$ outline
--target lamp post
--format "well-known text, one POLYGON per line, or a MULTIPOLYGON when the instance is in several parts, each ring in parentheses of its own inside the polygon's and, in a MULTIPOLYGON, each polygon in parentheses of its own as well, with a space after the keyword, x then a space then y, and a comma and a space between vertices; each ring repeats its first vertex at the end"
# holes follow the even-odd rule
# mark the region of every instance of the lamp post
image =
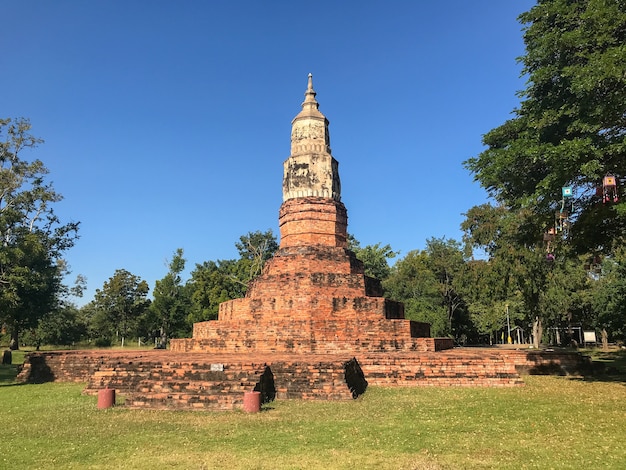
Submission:
POLYGON ((508 304, 509 303, 505 304, 506 309, 507 323, 508 336, 507 340, 508 344, 512 344, 511 332, 510 323, 509 312, 509 308, 508 304))

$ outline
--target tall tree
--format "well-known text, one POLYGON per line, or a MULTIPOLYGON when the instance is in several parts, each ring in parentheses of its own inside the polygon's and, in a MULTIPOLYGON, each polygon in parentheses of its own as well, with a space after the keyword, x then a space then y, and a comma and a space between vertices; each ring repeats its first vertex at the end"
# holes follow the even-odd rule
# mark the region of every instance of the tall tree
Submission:
POLYGON ((150 302, 147 298, 149 287, 147 282, 123 269, 118 269, 109 280, 105 282, 102 289, 97 289, 94 301, 97 313, 109 331, 115 331, 121 338, 121 345, 124 346, 125 339, 128 334, 135 332, 139 318, 149 306, 150 302))
POLYGON ((87 326, 81 317, 77 308, 70 304, 65 304, 54 310, 42 318, 36 328, 27 331, 25 337, 28 344, 36 346, 38 351, 42 344, 70 346, 84 338, 87 332, 87 326))
POLYGON ((191 278, 187 284, 191 292, 191 308, 187 321, 191 323, 215 319, 217 318, 220 303, 236 298, 244 297, 246 286, 238 279, 238 266, 236 260, 219 260, 217 261, 208 261, 201 264, 196 264, 196 268, 191 273, 191 278))
POLYGON ((408 319, 430 323, 431 327, 431 333, 436 336, 449 334, 446 310, 443 305, 437 277, 429 267, 428 255, 425 251, 415 250, 410 252, 403 258, 397 261, 391 269, 391 273, 383 283, 386 294, 392 299, 403 302, 405 307, 405 314, 408 319))
POLYGON ((239 240, 235 245, 239 253, 240 257, 237 261, 237 274, 235 274, 235 280, 241 283, 247 291, 248 284, 261 273, 266 262, 272 257, 279 247, 277 240, 270 228, 264 232, 259 231, 251 232, 241 236, 239 240))
POLYGON ((383 246, 379 243, 362 247, 357 239, 349 233, 348 238, 349 249, 353 251, 358 259, 363 262, 366 275, 382 281, 386 279, 390 274, 391 270, 388 260, 396 257, 400 252, 393 251, 389 243, 383 246))
POLYGON ((168 264, 168 271, 164 278, 156 281, 153 293, 153 300, 149 309, 152 314, 155 325, 160 331, 160 342, 159 347, 165 348, 168 339, 173 332, 183 329, 186 322, 186 317, 190 307, 190 300, 186 294, 185 286, 182 283, 181 274, 185 267, 185 260, 183 256, 183 249, 179 248, 176 251, 172 259, 168 264))
POLYGON ((508 267, 500 262, 499 257, 489 260, 472 260, 467 263, 467 269, 464 276, 462 289, 472 322, 479 334, 487 336, 490 344, 497 340, 496 334, 510 327, 514 328, 518 323, 523 323, 524 317, 523 303, 520 293, 516 288, 516 284, 507 283, 507 278, 510 274, 508 267))
POLYGON ((447 325, 448 334, 454 334, 453 323, 454 318, 465 306, 464 299, 462 293, 462 280, 466 266, 463 252, 460 243, 452 239, 443 239, 432 238, 426 241, 426 251, 429 268, 436 278, 443 305, 446 311, 447 325))
POLYGON ((602 332, 604 343, 610 338, 614 340, 619 339, 626 340, 626 247, 620 247, 613 256, 604 260, 602 264, 602 275, 594 286, 592 298, 592 302, 597 315, 592 326, 598 329, 602 332))
MULTIPOLYGON (((596 194, 604 176, 610 174, 623 184, 626 176, 626 9, 622 0, 540 0, 536 6, 519 17, 525 26, 524 37, 527 52, 519 59, 523 65, 523 73, 528 79, 526 89, 520 92, 522 101, 513 118, 485 135, 483 141, 488 148, 479 155, 464 162, 477 179, 495 198, 513 210, 524 208, 534 212, 537 221, 545 228, 552 224, 555 211, 561 210, 561 187, 571 187, 574 198, 570 208, 571 234, 570 242, 579 253, 601 250, 608 252, 617 238, 623 243, 626 232, 626 205, 623 198, 619 203, 605 204, 596 194)), ((538 238, 542 232, 539 228, 534 236, 538 238)))
MULTIPOLYGON (((547 277, 552 265, 547 259, 545 246, 533 235, 536 226, 533 213, 525 209, 511 210, 502 205, 496 206, 485 204, 470 209, 466 215, 466 219, 462 224, 465 242, 469 248, 482 250, 487 255, 490 266, 498 275, 500 282, 494 283, 490 298, 477 299, 475 296, 473 302, 479 302, 487 306, 492 306, 496 303, 504 304, 513 302, 518 299, 522 301, 527 323, 533 323, 533 340, 537 347, 543 335, 544 315, 541 309, 541 297, 547 286, 547 277)), ((558 242, 553 250, 559 260, 563 252, 558 242)), ((469 310, 475 311, 475 306, 469 310)))
POLYGON ((592 286, 592 281, 585 270, 583 265, 577 258, 569 258, 564 256, 552 262, 552 267, 547 273, 545 289, 541 292, 540 301, 540 307, 547 324, 555 331, 554 342, 558 344, 569 344, 573 338, 571 327, 580 324, 585 320, 584 314, 587 292, 592 286))
POLYGON ((31 149, 44 142, 30 134, 31 125, 27 119, 0 119, 0 320, 9 327, 11 335, 11 348, 19 348, 19 332, 26 328, 34 328, 42 317, 55 308, 62 285, 61 280, 64 270, 60 262, 63 252, 72 247, 77 237, 78 223, 61 224, 53 209, 53 204, 63 199, 45 179, 48 171, 40 160, 28 161, 22 157, 23 151, 31 149))
MULTIPOLYGON (((525 54, 520 58, 528 85, 519 93, 521 103, 513 118, 487 133, 482 140, 487 149, 464 164, 507 213, 500 219, 499 229, 504 229, 505 235, 491 230, 486 217, 468 217, 466 225, 473 233, 473 240, 487 248, 490 258, 508 262, 514 279, 523 297, 527 314, 534 324, 534 341, 538 345, 544 320, 554 323, 571 316, 577 311, 587 318, 593 303, 584 295, 574 302, 568 287, 574 277, 584 292, 577 255, 592 257, 600 253, 611 255, 626 243, 626 205, 620 196, 626 175, 626 9, 622 0, 540 0, 532 9, 520 16, 524 29, 525 54), (543 234, 557 228, 562 217, 566 218, 568 226, 549 248, 555 262, 546 263, 543 234), (603 198, 603 176, 614 176, 618 191, 608 201, 603 198), (571 191, 571 199, 562 195, 562 190, 571 191), (494 238, 488 241, 490 231, 494 238)), ((481 214, 497 215, 495 210, 481 214)))
POLYGON ((262 272, 266 262, 274 255, 279 246, 271 229, 264 232, 259 231, 251 232, 241 236, 239 240, 235 245, 239 253, 240 259, 209 261, 197 265, 188 283, 191 294, 192 306, 188 319, 189 323, 208 320, 217 318, 220 303, 245 296, 249 285, 262 272))

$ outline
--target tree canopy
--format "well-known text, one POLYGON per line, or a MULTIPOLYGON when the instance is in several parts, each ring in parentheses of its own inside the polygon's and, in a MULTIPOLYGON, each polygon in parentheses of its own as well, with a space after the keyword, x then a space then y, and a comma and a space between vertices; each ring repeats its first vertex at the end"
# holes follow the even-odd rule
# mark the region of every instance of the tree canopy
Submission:
POLYGON ((609 204, 604 203, 600 194, 604 175, 611 174, 623 185, 626 174, 626 9, 622 0, 543 0, 519 18, 524 25, 526 52, 520 59, 528 85, 519 94, 522 100, 520 107, 514 110, 514 117, 485 135, 483 141, 488 148, 478 156, 465 161, 466 166, 497 201, 512 209, 528 209, 534 213, 535 239, 547 228, 552 226, 555 212, 560 209, 562 187, 571 187, 573 195, 570 218, 572 246, 579 252, 599 250, 609 253, 615 240, 623 243, 626 224, 626 204, 622 201, 609 204))
POLYGON ((274 254, 278 248, 278 243, 271 229, 264 232, 256 231, 242 235, 235 245, 240 255, 239 259, 208 261, 198 264, 191 274, 189 285, 192 305, 188 319, 189 323, 208 320, 217 318, 219 304, 228 300, 243 297, 248 289, 248 285, 261 273, 265 264, 274 254))
POLYGON ((110 279, 104 283, 102 289, 97 289, 94 301, 96 312, 100 326, 100 335, 104 337, 120 336, 122 347, 126 337, 130 334, 137 335, 137 327, 141 316, 151 304, 147 296, 149 289, 148 283, 137 276, 124 269, 118 269, 110 279))
MULTIPOLYGON (((541 338, 543 324, 547 322, 552 329, 577 323, 590 326, 607 305, 600 300, 602 292, 620 293, 619 287, 610 280, 610 271, 620 264, 613 261, 626 242, 626 204, 621 196, 626 175, 626 9, 622 0, 542 0, 519 18, 524 26, 525 54, 519 58, 527 81, 525 89, 519 92, 521 102, 511 119, 487 133, 483 139, 486 149, 477 156, 466 160, 465 165, 497 203, 470 208, 462 226, 468 246, 486 253, 489 265, 485 273, 497 272, 493 285, 497 290, 472 300, 470 308, 474 315, 487 320, 489 311, 502 310, 500 305, 521 302, 524 321, 533 322, 536 345, 541 338), (605 261, 603 274, 597 269, 603 256, 605 261)), ((616 333, 622 330, 609 322, 616 333)), ((482 322, 486 328, 495 321, 482 322)))
POLYGON ((363 262, 366 275, 382 281, 386 279, 390 274, 391 270, 388 260, 396 257, 400 253, 392 250, 389 244, 383 245, 378 243, 361 247, 360 243, 353 235, 348 234, 348 243, 349 249, 353 251, 358 259, 363 262))
POLYGON ((189 333, 189 329, 185 327, 187 314, 190 306, 190 300, 185 291, 185 286, 182 282, 181 274, 185 267, 185 262, 183 248, 178 248, 173 257, 168 264, 168 272, 161 280, 157 280, 153 292, 153 299, 149 309, 151 314, 149 321, 154 328, 158 329, 161 342, 159 346, 164 348, 169 337, 174 333, 185 332, 189 333))
POLYGON ((35 148, 43 141, 30 134, 31 125, 27 119, 0 119, 0 321, 9 327, 11 334, 11 348, 19 348, 19 333, 26 328, 35 328, 40 319, 56 307, 59 294, 62 290, 62 278, 66 267, 61 258, 63 252, 72 247, 77 237, 78 223, 62 224, 54 212, 53 205, 63 199, 45 179, 48 171, 40 160, 27 161, 22 155, 24 151, 35 148))

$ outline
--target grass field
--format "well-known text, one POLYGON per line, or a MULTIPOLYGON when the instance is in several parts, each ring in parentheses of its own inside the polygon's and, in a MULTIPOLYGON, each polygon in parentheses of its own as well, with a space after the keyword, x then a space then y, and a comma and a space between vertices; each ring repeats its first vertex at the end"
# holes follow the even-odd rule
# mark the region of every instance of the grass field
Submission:
POLYGON ((531 376, 525 378, 526 386, 506 389, 484 388, 414 388, 394 389, 370 387, 361 398, 348 402, 276 401, 254 415, 237 412, 189 412, 128 410, 121 407, 97 411, 95 397, 81 395, 83 385, 56 383, 37 385, 14 384, 15 366, 2 366, 0 372, 0 469, 104 469, 119 468, 142 469, 359 469, 586 468, 626 468, 626 388, 621 373, 626 356, 613 354, 602 358, 612 370, 612 375, 589 381, 564 377, 531 376))

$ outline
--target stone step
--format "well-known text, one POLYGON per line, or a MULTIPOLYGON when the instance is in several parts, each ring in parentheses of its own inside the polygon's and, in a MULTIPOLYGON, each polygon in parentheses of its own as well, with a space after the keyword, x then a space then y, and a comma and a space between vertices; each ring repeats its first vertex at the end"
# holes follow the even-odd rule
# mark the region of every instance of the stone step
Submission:
POLYGON ((243 403, 243 393, 239 394, 236 398, 228 394, 221 394, 205 395, 178 393, 151 393, 147 394, 135 393, 126 398, 124 406, 135 409, 147 408, 148 409, 161 409, 208 410, 221 411, 239 408, 243 403))
MULTIPOLYGON (((65 351, 29 353, 18 377, 19 382, 38 383, 44 381, 87 382, 86 393, 94 393, 105 387, 114 388, 127 398, 130 407, 189 409, 235 409, 242 403, 244 393, 258 387, 266 395, 278 399, 347 400, 364 393, 368 385, 385 386, 481 386, 507 387, 524 385, 517 373, 575 373, 589 363, 589 358, 576 353, 527 350, 512 350, 468 348, 459 348, 438 352, 372 352, 352 354, 295 354, 256 352, 252 354, 223 354, 177 353, 159 350, 126 352, 110 351, 65 351)), ((417 338, 425 341, 433 338, 417 338)))
POLYGON ((385 386, 493 386, 514 386, 524 384, 513 364, 505 360, 504 356, 492 355, 451 354, 447 351, 440 353, 427 353, 412 357, 408 361, 406 356, 381 355, 365 356, 359 358, 362 369, 370 384, 385 386))

